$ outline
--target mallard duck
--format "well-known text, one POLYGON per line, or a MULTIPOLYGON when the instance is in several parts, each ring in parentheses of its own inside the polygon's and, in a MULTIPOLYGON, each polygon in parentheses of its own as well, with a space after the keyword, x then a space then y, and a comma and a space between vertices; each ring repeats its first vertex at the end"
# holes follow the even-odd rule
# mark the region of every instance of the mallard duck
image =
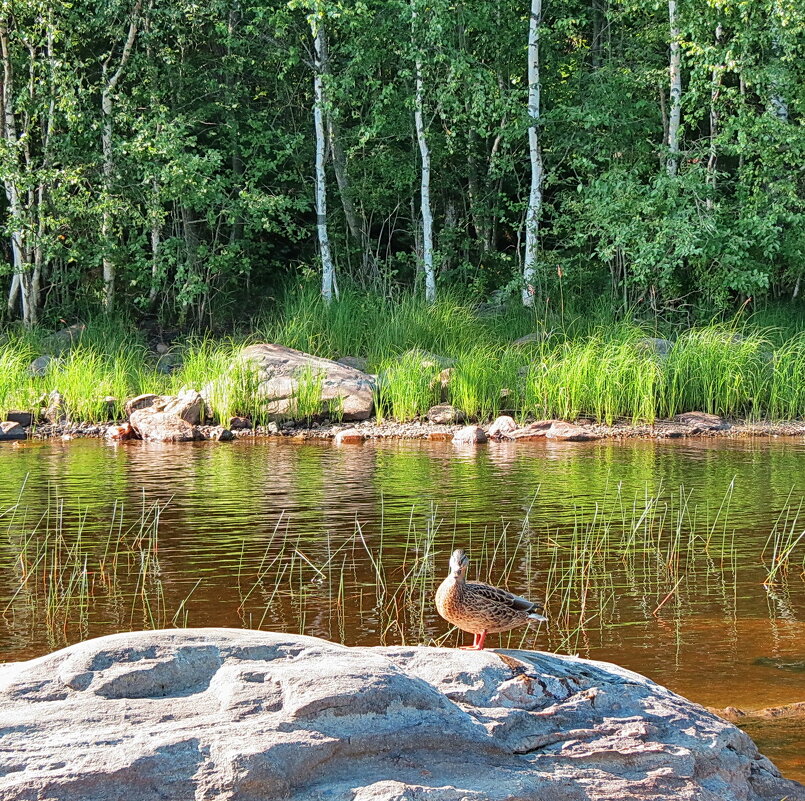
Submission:
POLYGON ((462 646, 468 650, 483 650, 486 634, 502 632, 537 622, 547 622, 547 618, 537 612, 544 607, 540 602, 533 602, 504 590, 484 583, 466 580, 469 559, 463 550, 457 548, 450 558, 450 572, 438 589, 435 598, 437 610, 443 618, 463 631, 474 633, 473 646, 462 646))

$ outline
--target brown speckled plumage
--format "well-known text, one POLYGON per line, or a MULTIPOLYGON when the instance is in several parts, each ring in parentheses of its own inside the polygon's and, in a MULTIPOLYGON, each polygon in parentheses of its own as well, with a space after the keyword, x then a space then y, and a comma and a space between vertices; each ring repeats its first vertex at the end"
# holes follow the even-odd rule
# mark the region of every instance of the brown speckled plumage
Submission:
POLYGON ((482 649, 486 634, 502 632, 547 619, 538 613, 543 608, 541 603, 533 602, 502 589, 479 582, 465 580, 469 560, 463 550, 455 550, 450 559, 450 573, 437 590, 435 599, 438 612, 445 619, 462 630, 475 634, 473 649, 482 649))

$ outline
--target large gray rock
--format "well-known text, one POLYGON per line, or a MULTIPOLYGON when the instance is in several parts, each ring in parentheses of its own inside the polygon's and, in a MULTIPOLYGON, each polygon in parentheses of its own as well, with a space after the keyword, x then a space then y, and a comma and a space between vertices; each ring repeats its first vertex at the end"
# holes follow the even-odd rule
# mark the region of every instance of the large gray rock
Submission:
POLYGON ((162 400, 164 403, 162 410, 167 413, 176 415, 192 425, 197 425, 203 422, 205 414, 205 403, 203 397, 198 391, 191 389, 183 389, 178 396, 163 396, 162 400))
POLYGON ((355 369, 331 360, 314 356, 276 344, 258 344, 245 347, 241 356, 257 366, 260 382, 259 393, 268 403, 267 413, 271 416, 279 418, 293 416, 295 408, 295 399, 305 380, 321 382, 321 407, 318 413, 323 416, 337 415, 346 421, 365 420, 372 414, 374 399, 373 395, 374 383, 369 376, 355 369))
POLYGON ((0 667, 0 799, 78 801, 236 800, 428 801, 609 801, 645 799, 656 801, 803 801, 805 788, 783 778, 740 729, 639 675, 608 664, 535 652, 476 652, 422 647, 348 648, 310 637, 230 629, 190 629, 120 634, 81 643, 42 658, 0 667))

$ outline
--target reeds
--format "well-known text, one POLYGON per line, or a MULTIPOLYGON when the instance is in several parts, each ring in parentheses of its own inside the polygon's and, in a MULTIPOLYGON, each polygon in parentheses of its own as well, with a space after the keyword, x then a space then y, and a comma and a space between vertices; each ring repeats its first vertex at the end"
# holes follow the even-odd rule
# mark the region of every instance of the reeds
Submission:
POLYGON ((352 532, 327 532, 312 539, 284 513, 260 544, 252 535, 232 540, 232 569, 219 564, 214 572, 194 573, 195 559, 164 583, 161 547, 162 506, 143 499, 138 509, 111 508, 105 534, 82 512, 54 496, 35 520, 20 502, 0 515, 8 533, 0 555, 16 585, 1 610, 10 628, 44 626, 53 647, 104 631, 210 623, 208 604, 230 598, 231 619, 214 617, 215 624, 294 631, 350 643, 395 644, 457 644, 463 636, 437 619, 432 597, 445 572, 450 551, 465 546, 471 557, 471 576, 544 601, 549 628, 517 630, 499 638, 506 647, 544 647, 571 654, 588 648, 590 637, 614 637, 618 628, 661 620, 676 626, 698 606, 717 607, 724 618, 735 618, 739 587, 760 586, 754 577, 763 570, 769 595, 794 592, 794 583, 805 579, 805 539, 800 522, 801 505, 788 501, 764 548, 748 552, 737 541, 729 521, 733 487, 729 485, 718 508, 697 505, 684 487, 669 495, 663 488, 627 495, 619 485, 590 505, 570 505, 561 523, 536 526, 529 511, 517 525, 509 522, 457 531, 457 517, 445 516, 434 506, 412 508, 407 521, 382 515, 370 524, 356 517, 352 532))

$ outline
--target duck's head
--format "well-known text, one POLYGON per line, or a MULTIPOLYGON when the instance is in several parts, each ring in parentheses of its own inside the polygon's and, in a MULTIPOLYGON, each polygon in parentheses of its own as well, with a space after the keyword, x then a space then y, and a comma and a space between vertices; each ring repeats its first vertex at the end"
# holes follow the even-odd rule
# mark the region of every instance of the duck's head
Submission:
POLYGON ((466 571, 469 563, 469 559, 463 549, 457 549, 452 553, 450 560, 450 575, 456 579, 464 579, 466 575, 466 571))

